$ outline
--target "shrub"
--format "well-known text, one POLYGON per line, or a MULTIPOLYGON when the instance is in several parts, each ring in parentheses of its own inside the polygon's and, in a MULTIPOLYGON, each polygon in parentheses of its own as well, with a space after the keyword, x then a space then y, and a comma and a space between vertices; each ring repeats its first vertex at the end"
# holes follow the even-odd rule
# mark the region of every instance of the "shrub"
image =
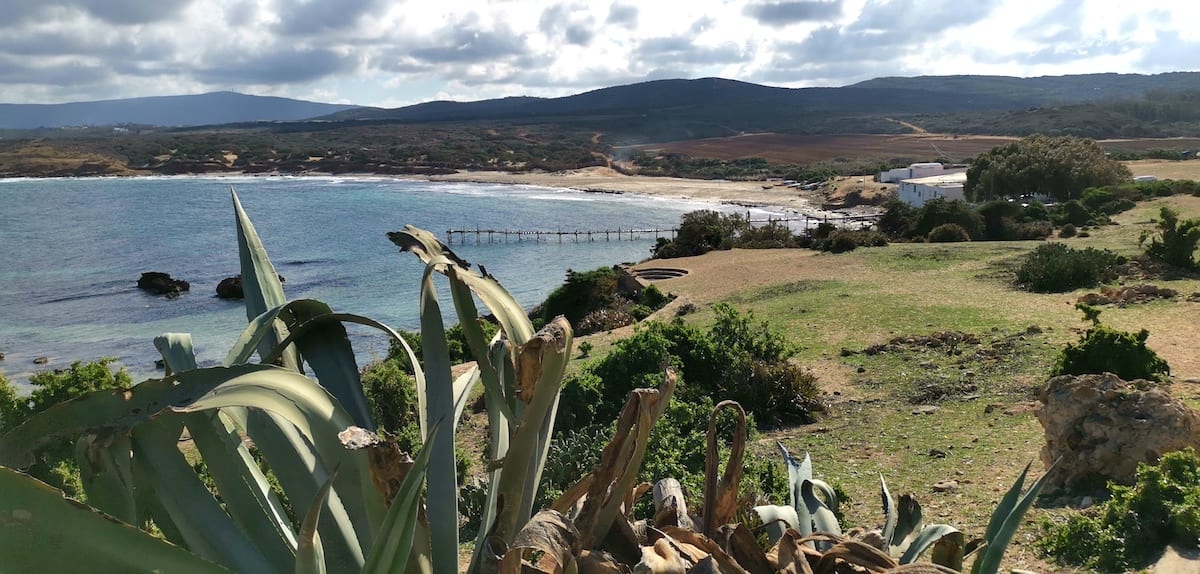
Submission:
POLYGON ((808 372, 787 364, 797 351, 765 323, 753 324, 751 315, 742 316, 730 306, 721 304, 715 307, 717 318, 713 326, 706 332, 677 320, 670 323, 650 322, 642 326, 633 336, 619 341, 607 355, 570 380, 562 392, 559 429, 563 431, 615 419, 629 392, 636 388, 657 386, 661 381, 662 364, 665 359, 676 367, 680 379, 675 394, 677 401, 692 402, 704 397, 736 400, 761 423, 771 425, 811 422, 815 413, 822 410, 815 378, 808 372))
POLYGON ((885 206, 885 210, 876 223, 876 227, 883 233, 890 237, 895 238, 910 237, 910 231, 915 225, 919 213, 917 209, 908 204, 898 200, 890 200, 885 206))
POLYGON ((407 361, 402 362, 394 358, 390 358, 367 367, 361 373, 361 380, 363 391, 375 420, 379 428, 394 433, 398 432, 407 425, 417 420, 417 403, 415 382, 406 369, 407 361))
POLYGON ((1059 232, 1059 238, 1068 238, 1075 237, 1077 232, 1076 226, 1068 223, 1061 228, 1059 232))
POLYGON ((1121 331, 1099 324, 1100 309, 1080 303, 1075 306, 1084 313, 1085 318, 1093 323, 1093 327, 1086 332, 1076 344, 1068 344, 1059 355, 1051 376, 1112 373, 1124 380, 1145 379, 1158 379, 1170 373, 1168 363, 1144 344, 1149 334, 1144 328, 1136 333, 1121 331))
POLYGON ((1097 225, 1106 223, 1106 219, 1095 214, 1077 200, 1071 200, 1057 206, 1052 215, 1052 221, 1056 224, 1060 225, 1071 224, 1078 226, 1097 225))
POLYGON ((585 358, 589 356, 594 347, 594 345, 589 341, 583 341, 578 344, 578 349, 580 353, 580 358, 585 358))
POLYGON ((1042 550, 1061 562, 1099 571, 1116 572, 1139 569, 1152 563, 1169 543, 1194 548, 1200 540, 1200 460, 1193 449, 1164 454, 1156 465, 1140 463, 1133 486, 1108 485, 1112 498, 1092 509, 1072 516, 1063 523, 1043 522, 1044 535, 1038 543, 1042 550))
POLYGON ((789 228, 785 224, 778 222, 771 222, 766 225, 756 227, 748 226, 740 232, 733 243, 735 247, 750 249, 787 248, 796 246, 796 239, 789 228))
POLYGON ((970 241, 970 237, 967 231, 960 225, 953 223, 948 223, 939 226, 930 231, 927 237, 927 241, 931 243, 940 243, 961 242, 970 241))
POLYGON ((654 284, 650 284, 643 289, 641 296, 641 303, 654 310, 664 307, 672 298, 661 291, 658 286, 654 284))
POLYGON ((1200 241, 1200 219, 1179 220, 1178 213, 1164 205, 1160 211, 1160 219, 1157 224, 1158 230, 1157 237, 1145 231, 1140 241, 1145 247, 1146 254, 1153 259, 1184 269, 1197 269, 1197 264, 1194 258, 1194 253, 1200 241))
POLYGON ((833 232, 827 238, 814 241, 811 246, 814 249, 836 253, 851 251, 859 247, 873 247, 884 246, 888 244, 888 237, 880 232, 872 230, 851 230, 841 229, 833 232))
POLYGON ((668 240, 661 237, 651 252, 655 258, 668 258, 694 256, 718 249, 728 249, 732 247, 738 234, 750 226, 745 218, 738 214, 728 215, 709 210, 700 210, 687 213, 682 216, 680 226, 674 239, 668 240))
POLYGON ((608 331, 633 324, 638 321, 632 312, 632 308, 626 309, 609 307, 590 312, 579 321, 574 332, 579 335, 586 335, 604 331, 608 331))
POLYGON ((1029 291, 1045 293, 1052 292, 1065 292, 1084 287, 1092 286, 1115 279, 1117 266, 1124 262, 1123 258, 1107 250, 1088 248, 1082 250, 1070 248, 1061 243, 1047 243, 1036 248, 1024 258, 1016 273, 1016 282, 1022 288, 1029 291))
POLYGON ((965 231, 971 239, 978 239, 982 237, 984 226, 984 221, 982 216, 967 204, 959 200, 949 201, 939 198, 927 203, 921 208, 918 218, 909 234, 912 237, 927 237, 931 231, 940 226, 947 224, 957 224, 965 231))
POLYGON ((591 312, 607 307, 612 303, 617 291, 618 272, 611 267, 602 267, 586 272, 579 272, 568 270, 565 282, 548 296, 543 305, 542 318, 547 322, 560 315, 564 316, 574 326, 578 326, 583 318, 591 312))

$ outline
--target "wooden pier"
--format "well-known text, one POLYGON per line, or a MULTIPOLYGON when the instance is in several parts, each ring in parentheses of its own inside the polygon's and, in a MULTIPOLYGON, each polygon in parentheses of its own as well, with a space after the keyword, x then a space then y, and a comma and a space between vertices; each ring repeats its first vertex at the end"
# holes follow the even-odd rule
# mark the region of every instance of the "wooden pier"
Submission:
MULTIPOLYGON (((566 240, 571 242, 630 241, 663 237, 673 239, 679 228, 623 228, 594 230, 562 230, 532 230, 483 228, 477 227, 472 229, 468 228, 450 229, 445 230, 447 245, 466 244, 470 237, 474 235, 474 244, 485 244, 533 241, 534 242, 562 243, 566 240)), ((805 215, 779 218, 755 219, 747 219, 751 225, 802 224, 801 229, 807 232, 821 223, 831 223, 839 227, 853 227, 856 222, 859 227, 868 227, 879 217, 875 216, 860 216, 818 217, 805 215)))

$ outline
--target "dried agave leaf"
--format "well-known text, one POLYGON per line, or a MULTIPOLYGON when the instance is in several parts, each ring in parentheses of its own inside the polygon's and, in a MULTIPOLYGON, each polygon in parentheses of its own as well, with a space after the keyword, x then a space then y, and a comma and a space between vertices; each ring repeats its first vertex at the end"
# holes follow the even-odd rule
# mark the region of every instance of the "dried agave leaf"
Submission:
POLYGON ((630 574, 629 568, 618 562, 609 554, 605 552, 598 551, 582 550, 577 559, 578 570, 580 574, 630 574))
POLYGON ((844 540, 825 552, 814 570, 815 574, 831 574, 837 571, 840 562, 863 568, 870 572, 879 573, 887 572, 897 567, 896 561, 886 554, 864 543, 853 540, 844 540))
POLYGON ((671 544, 667 542, 667 538, 661 538, 652 545, 641 548, 642 558, 633 568, 633 574, 687 574, 689 564, 671 544))
POLYGON ((704 534, 714 539, 720 527, 733 521, 736 513, 738 492, 742 473, 747 436, 745 411, 738 402, 726 400, 716 405, 711 413, 707 437, 706 476, 704 500, 704 534), (716 436, 716 425, 719 414, 722 409, 733 409, 738 415, 738 422, 732 442, 730 456, 723 475, 718 478, 719 466, 719 449, 716 436))
POLYGON ((899 566, 890 570, 887 570, 885 574, 959 574, 958 571, 940 565, 925 563, 913 563, 899 566))
POLYGON ((530 520, 517 534, 511 547, 504 553, 499 565, 498 574, 519 574, 527 551, 532 550, 542 553, 542 557, 536 565, 539 569, 549 572, 561 573, 572 563, 579 549, 579 533, 572 522, 557 511, 551 510, 544 510, 533 516, 530 520))
POLYGON ((663 531, 666 535, 681 542, 692 545, 710 554, 717 563, 721 572, 725 574, 750 574, 738 564, 716 543, 711 539, 701 534, 671 526, 663 531))
POLYGON ((739 524, 734 527, 724 527, 723 530, 728 533, 725 544, 725 548, 736 561, 740 565, 751 574, 773 574, 775 570, 750 530, 744 524, 739 524))

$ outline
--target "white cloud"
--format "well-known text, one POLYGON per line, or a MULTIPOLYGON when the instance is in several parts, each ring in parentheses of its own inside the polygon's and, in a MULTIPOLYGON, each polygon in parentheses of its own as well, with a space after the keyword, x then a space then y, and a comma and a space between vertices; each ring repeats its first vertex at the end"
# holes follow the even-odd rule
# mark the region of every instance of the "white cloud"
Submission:
POLYGON ((1198 4, 1157 0, 1064 0, 1033 5, 1025 0, 728 0, 636 3, 628 1, 530 0, 399 3, 382 0, 159 0, 152 7, 139 0, 10 0, 0 27, 0 102, 51 102, 231 90, 372 105, 393 105, 445 97, 470 100, 509 95, 554 96, 649 78, 720 76, 785 86, 842 85, 882 75, 957 74, 1050 75, 1097 72, 1148 73, 1193 69, 1200 33, 1190 25, 1200 16, 1198 4))

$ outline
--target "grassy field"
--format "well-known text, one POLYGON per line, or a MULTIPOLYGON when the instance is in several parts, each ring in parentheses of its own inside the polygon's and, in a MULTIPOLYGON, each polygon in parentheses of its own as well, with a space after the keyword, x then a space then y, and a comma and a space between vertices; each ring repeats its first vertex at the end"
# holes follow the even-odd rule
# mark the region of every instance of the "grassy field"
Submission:
MULTIPOLYGON (((696 303, 702 309, 688 319, 705 325, 714 318, 708 305, 724 301, 767 320, 802 349, 798 359, 821 376, 831 412, 815 425, 767 432, 751 450, 758 456, 778 457, 773 447, 777 439, 794 451, 810 451, 817 475, 845 489, 854 498, 846 508, 847 524, 873 527, 881 523, 877 477, 884 475, 893 493, 915 493, 925 509, 927 520, 954 524, 971 536, 981 535, 993 506, 1028 461, 1041 473, 1042 430, 1034 415, 1036 395, 1060 349, 1087 328, 1073 304, 1086 290, 1060 294, 1032 294, 1011 287, 1012 270, 1021 256, 1040 242, 955 244, 899 244, 835 255, 798 250, 714 252, 701 257, 670 260, 670 265, 692 271, 686 277, 658 282, 660 287, 696 303), (933 493, 933 484, 946 479, 959 482, 954 491, 933 493), (919 404, 938 407, 933 414, 913 414, 919 404)), ((1169 361, 1176 379, 1174 392, 1200 407, 1200 365, 1193 347, 1200 330, 1195 320, 1200 303, 1184 300, 1200 288, 1196 278, 1150 282, 1175 289, 1182 295, 1171 301, 1104 308, 1103 322, 1127 330, 1150 329, 1149 345, 1169 361)), ((1116 218, 1117 224, 1089 230, 1091 237, 1066 239, 1070 246, 1107 248, 1129 255, 1139 254, 1138 239, 1162 205, 1172 205, 1186 217, 1200 217, 1200 198, 1180 197, 1146 203, 1116 218)), ((1064 513, 1079 502, 1079 496, 1045 500, 1028 517, 1005 565, 1044 571, 1061 570, 1038 557, 1030 543, 1040 533, 1036 523, 1046 516, 1064 513)), ((600 353, 612 337, 594 337, 600 353)))

